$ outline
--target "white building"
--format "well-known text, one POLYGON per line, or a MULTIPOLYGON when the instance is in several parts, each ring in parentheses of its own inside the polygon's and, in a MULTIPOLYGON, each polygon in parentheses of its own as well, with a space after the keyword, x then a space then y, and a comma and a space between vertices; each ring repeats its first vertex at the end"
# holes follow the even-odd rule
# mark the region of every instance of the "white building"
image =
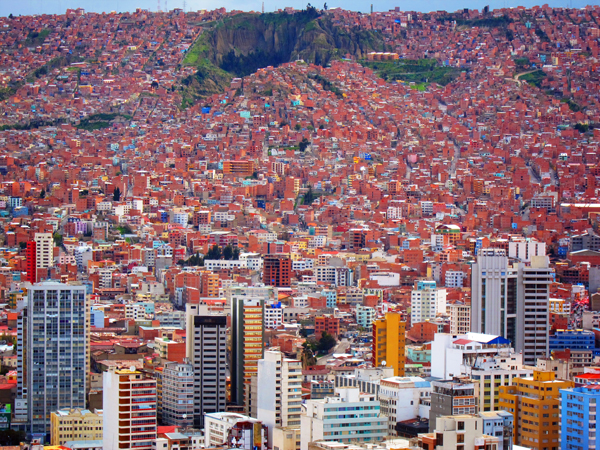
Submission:
POLYGON ((146 313, 144 304, 135 303, 133 304, 125 304, 125 318, 130 319, 137 320, 145 318, 146 313))
POLYGON ((264 322, 265 328, 275 329, 282 325, 283 321, 283 314, 284 306, 281 305, 281 303, 276 303, 272 304, 265 304, 264 317, 264 322))
POLYGON ((418 377, 397 377, 384 378, 380 382, 379 398, 381 406, 381 415, 387 417, 388 435, 392 436, 396 436, 396 423, 416 418, 417 417, 428 418, 431 407, 431 384, 422 378, 418 377))
POLYGON ((263 260, 262 256, 258 253, 241 253, 239 257, 239 261, 246 261, 246 267, 250 270, 257 271, 262 269, 263 265, 263 260))
POLYGON ((479 395, 479 411, 491 411, 497 408, 499 386, 511 385, 514 378, 528 376, 533 373, 533 367, 523 366, 523 355, 514 351, 510 346, 508 341, 500 336, 482 334, 469 332, 463 335, 454 335, 446 333, 436 333, 432 346, 431 360, 436 362, 432 366, 431 376, 443 379, 464 376, 469 377, 478 388, 474 392, 479 395))
POLYGON ((232 304, 238 299, 249 300, 261 300, 266 303, 274 299, 274 288, 271 286, 267 286, 259 284, 248 286, 245 282, 240 284, 236 284, 226 287, 225 292, 226 304, 225 309, 230 309, 232 304))
POLYGON ((436 318, 437 314, 446 314, 446 289, 442 288, 437 288, 434 281, 419 281, 416 289, 411 290, 411 323, 413 324, 430 320, 436 318))
POLYGON ((335 388, 336 396, 318 400, 307 400, 303 408, 301 420, 301 450, 308 450, 308 443, 319 440, 332 441, 339 441, 343 443, 357 442, 361 443, 375 443, 383 440, 387 434, 387 418, 380 415, 380 404, 375 395, 361 393, 359 387, 335 388))
POLYGON ((353 283, 353 273, 351 269, 347 267, 343 267, 328 265, 323 266, 316 266, 314 271, 317 281, 339 286, 351 286, 353 283))
POLYGON ((449 271, 451 270, 445 272, 445 287, 452 288, 463 288, 463 281, 466 276, 464 272, 460 271, 449 271))
POLYGON ((214 270, 226 269, 243 268, 247 268, 248 261, 240 259, 238 260, 224 260, 218 259, 220 260, 204 260, 204 266, 207 270, 216 271, 214 270))
POLYGON ((400 274, 393 272, 374 272, 369 274, 369 279, 378 282, 379 286, 384 287, 393 287, 400 286, 400 274))
POLYGON ((285 358, 284 354, 277 349, 265 351, 264 358, 258 361, 257 386, 260 393, 257 397, 257 419, 268 427, 269 443, 273 441, 273 429, 278 428, 291 428, 300 429, 301 421, 302 383, 302 365, 300 361, 285 358))
POLYGON ((255 420, 248 416, 236 413, 224 412, 218 412, 214 413, 206 413, 204 420, 204 442, 205 448, 212 448, 219 447, 228 442, 228 436, 229 432, 238 422, 242 421, 255 420))
POLYGON ((303 258, 305 259, 301 259, 293 261, 292 262, 292 271, 300 271, 309 270, 314 268, 314 259, 310 258, 303 258))
POLYGON ((533 256, 546 256, 546 243, 538 241, 534 239, 527 238, 522 240, 512 241, 508 242, 508 256, 511 258, 515 258, 520 260, 523 262, 530 262, 533 256))
POLYGON ((50 268, 54 266, 54 254, 53 256, 54 243, 52 233, 35 233, 34 238, 36 245, 36 268, 50 268))

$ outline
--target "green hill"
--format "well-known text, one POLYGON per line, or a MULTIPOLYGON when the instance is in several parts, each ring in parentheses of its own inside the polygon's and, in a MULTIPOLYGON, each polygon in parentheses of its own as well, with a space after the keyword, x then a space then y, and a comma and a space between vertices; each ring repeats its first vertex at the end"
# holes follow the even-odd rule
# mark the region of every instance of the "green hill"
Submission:
POLYGON ((382 38, 378 32, 355 28, 350 30, 334 25, 328 15, 322 15, 314 8, 310 7, 294 14, 280 13, 254 14, 247 13, 239 14, 205 26, 202 34, 188 51, 182 64, 198 67, 200 73, 183 80, 185 103, 222 91, 227 87, 232 77, 239 77, 248 75, 263 67, 275 66, 299 59, 324 66, 332 60, 349 54, 357 58, 363 58, 369 51, 386 51, 385 45, 382 38))

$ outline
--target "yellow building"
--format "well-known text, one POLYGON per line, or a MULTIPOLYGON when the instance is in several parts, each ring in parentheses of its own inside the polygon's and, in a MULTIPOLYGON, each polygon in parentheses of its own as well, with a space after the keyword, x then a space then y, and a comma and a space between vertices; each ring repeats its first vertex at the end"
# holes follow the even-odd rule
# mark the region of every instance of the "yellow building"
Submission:
POLYGON ((376 320, 373 324, 373 363, 375 367, 381 366, 384 361, 388 367, 394 367, 394 376, 405 376, 405 323, 401 319, 401 314, 397 313, 386 313, 385 319, 376 320))
POLYGON ((51 413, 51 443, 53 446, 62 445, 70 441, 82 441, 103 440, 103 419, 102 410, 94 410, 94 412, 87 410, 74 409, 72 410, 60 410, 51 413))
POLYGON ((559 437, 560 425, 559 410, 560 398, 559 389, 573 388, 574 382, 558 380, 555 373, 551 371, 541 371, 535 370, 532 377, 514 378, 512 386, 499 386, 499 408, 512 413, 514 417, 514 443, 528 448, 539 449, 558 450, 560 446, 559 437))

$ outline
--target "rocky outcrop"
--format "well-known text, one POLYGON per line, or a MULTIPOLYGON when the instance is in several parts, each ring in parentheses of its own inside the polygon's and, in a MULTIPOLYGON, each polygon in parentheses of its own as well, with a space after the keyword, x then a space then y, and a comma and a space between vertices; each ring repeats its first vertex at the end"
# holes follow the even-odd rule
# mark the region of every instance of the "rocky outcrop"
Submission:
MULTIPOLYGON (((310 8, 294 14, 280 13, 257 14, 243 13, 226 19, 205 30, 192 49, 199 56, 194 60, 206 62, 234 76, 246 76, 263 67, 274 66, 299 59, 324 66, 334 58, 344 57, 348 54, 361 59, 368 51, 386 51, 382 37, 377 32, 355 28, 350 30, 334 25, 328 15, 320 15, 316 9, 310 8)), ((207 94, 224 84, 222 79, 213 80, 210 73, 192 81, 210 85, 207 94)))

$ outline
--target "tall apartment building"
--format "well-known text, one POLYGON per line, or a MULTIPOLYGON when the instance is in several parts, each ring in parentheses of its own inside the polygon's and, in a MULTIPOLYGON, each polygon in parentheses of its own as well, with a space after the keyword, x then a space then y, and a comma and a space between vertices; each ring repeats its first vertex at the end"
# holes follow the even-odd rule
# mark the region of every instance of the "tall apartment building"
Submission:
POLYGON ((475 386, 469 379, 456 377, 452 379, 432 381, 431 406, 429 417, 429 429, 431 433, 436 425, 436 418, 443 416, 451 416, 477 413, 477 400, 475 394, 475 386))
POLYGON ((75 441, 102 441, 103 437, 103 410, 97 410, 92 411, 87 410, 76 409, 74 410, 59 410, 51 413, 51 445, 55 446, 64 445, 68 442, 75 441))
POLYGON ((157 437, 157 384, 155 380, 136 370, 117 370, 111 367, 108 371, 103 373, 103 403, 104 419, 103 450, 133 449, 152 450, 153 442, 157 437))
POLYGON ((18 415, 26 418, 26 430, 39 438, 50 434, 51 425, 50 416, 52 412, 64 409, 84 409, 86 405, 87 378, 89 371, 89 310, 86 299, 86 290, 84 286, 68 285, 52 281, 48 281, 31 285, 28 289, 28 303, 18 327, 18 356, 20 360, 18 366, 18 415))
POLYGON ((175 425, 181 427, 193 427, 195 418, 195 386, 201 389, 202 385, 199 386, 194 384, 194 369, 191 364, 174 362, 165 364, 162 375, 161 416, 163 425, 175 425))
POLYGON ((263 283, 267 285, 278 287, 290 287, 291 265, 291 259, 286 255, 281 255, 273 254, 271 255, 265 255, 263 266, 263 283))
POLYGON ((361 443, 376 443, 383 440, 387 434, 387 418, 380 415, 380 403, 376 398, 375 394, 369 394, 361 393, 359 387, 335 388, 336 396, 318 400, 307 400, 301 418, 301 450, 308 450, 308 443, 319 440, 346 443, 354 442, 361 443))
POLYGON ((454 335, 465 334, 470 331, 470 324, 471 320, 470 317, 471 307, 461 302, 457 302, 452 304, 448 304, 446 307, 447 314, 448 312, 450 316, 450 334, 454 335))
POLYGON ((252 299, 246 299, 239 297, 231 302, 231 359, 230 363, 231 399, 232 403, 248 408, 246 400, 249 393, 250 382, 252 375, 256 375, 258 368, 258 361, 264 357, 264 300, 256 298, 252 299))
POLYGON ((548 256, 532 256, 530 267, 522 263, 510 264, 504 249, 485 248, 478 251, 477 262, 473 265, 472 272, 471 331, 502 336, 510 341, 517 352, 523 352, 524 364, 535 365, 537 358, 547 357, 548 350, 549 315, 548 311, 549 297, 549 286, 554 278, 553 269, 549 269, 548 256))
POLYGON ((532 377, 524 377, 513 380, 513 385, 500 387, 499 408, 512 413, 514 418, 514 443, 525 447, 542 450, 558 450, 560 443, 560 411, 560 389, 569 389, 574 386, 573 382, 557 380, 554 372, 534 370, 532 377))
POLYGON ((37 283, 37 256, 36 241, 28 241, 26 249, 26 281, 32 283, 37 283))
POLYGON ((257 419, 268 427, 269 443, 273 443, 273 429, 278 428, 292 428, 299 429, 301 422, 302 380, 302 365, 300 361, 286 358, 282 352, 277 349, 264 352, 264 358, 258 361, 257 386, 261 389, 257 399, 257 419))
POLYGON ((414 324, 434 319, 437 315, 446 313, 446 290, 443 288, 437 288, 435 281, 423 280, 417 282, 415 287, 411 292, 411 324, 414 324))
POLYGON ((596 424, 598 411, 597 409, 600 402, 600 392, 597 385, 586 385, 584 386, 560 390, 561 399, 560 404, 561 432, 560 431, 561 443, 560 450, 583 450, 600 448, 600 433, 597 432, 596 424))
MULTIPOLYGON (((227 349, 226 316, 209 314, 208 305, 187 303, 186 308, 186 355, 193 369, 194 383, 194 426, 203 427, 204 413, 224 411, 226 404, 226 377, 227 349)), ((233 373, 236 368, 231 365, 233 373)))
POLYGON ((379 367, 385 364, 388 367, 393 367, 394 371, 394 376, 404 376, 405 372, 405 324, 400 313, 386 313, 385 318, 374 321, 372 326, 373 334, 373 366, 379 367))
POLYGON ((34 238, 36 246, 36 267, 39 269, 45 269, 50 268, 54 266, 54 254, 53 256, 54 243, 52 233, 35 233, 34 238))

